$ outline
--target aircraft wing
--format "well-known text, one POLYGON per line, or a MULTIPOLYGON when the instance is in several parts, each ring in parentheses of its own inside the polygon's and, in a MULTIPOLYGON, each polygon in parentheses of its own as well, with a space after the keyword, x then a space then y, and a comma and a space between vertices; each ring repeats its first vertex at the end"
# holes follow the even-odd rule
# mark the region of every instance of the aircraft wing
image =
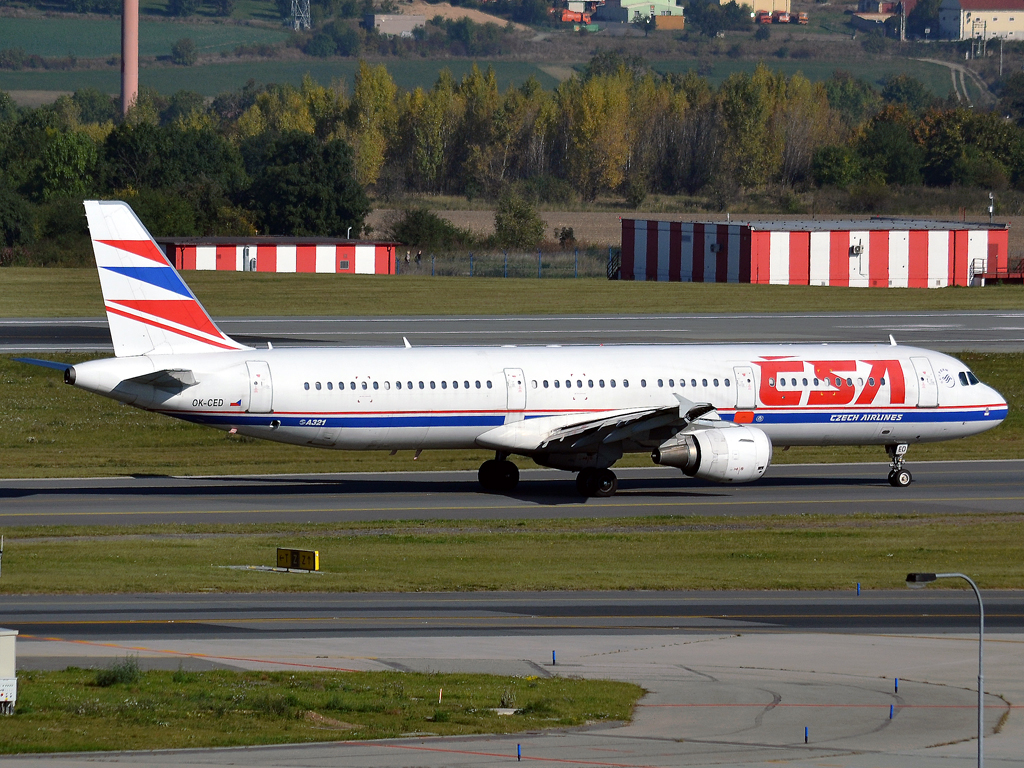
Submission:
POLYGON ((185 369, 163 369, 133 377, 125 381, 156 387, 160 389, 179 390, 193 386, 198 383, 192 371, 185 369))
POLYGON ((537 451, 568 453, 592 451, 599 446, 629 439, 641 439, 653 429, 670 425, 684 427, 690 422, 714 413, 714 407, 707 403, 698 404, 676 395, 679 404, 626 409, 596 414, 570 414, 532 419, 507 424, 489 431, 478 437, 477 442, 481 447, 527 453, 537 451))

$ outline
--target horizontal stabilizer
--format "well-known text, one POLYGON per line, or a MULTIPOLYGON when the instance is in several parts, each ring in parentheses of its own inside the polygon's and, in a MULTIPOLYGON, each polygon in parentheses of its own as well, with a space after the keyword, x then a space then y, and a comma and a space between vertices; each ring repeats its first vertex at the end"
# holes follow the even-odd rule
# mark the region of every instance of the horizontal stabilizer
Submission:
POLYGON ((185 369, 167 369, 148 373, 128 379, 129 382, 153 386, 160 389, 179 390, 196 385, 198 383, 192 371, 185 369))
POLYGON ((12 358, 14 361, 41 367, 49 368, 62 371, 72 367, 72 364, 31 358, 18 357, 12 358))

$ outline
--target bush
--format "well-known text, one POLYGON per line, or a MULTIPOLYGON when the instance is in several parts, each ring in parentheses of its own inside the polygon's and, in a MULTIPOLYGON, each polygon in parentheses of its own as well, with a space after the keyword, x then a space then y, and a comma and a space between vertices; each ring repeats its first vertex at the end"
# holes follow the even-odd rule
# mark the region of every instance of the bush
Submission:
POLYGON ((391 238, 404 244, 420 248, 454 250, 473 246, 475 239, 469 230, 459 228, 426 208, 411 208, 404 211, 398 219, 389 225, 388 230, 391 238))
POLYGON ((193 16, 198 10, 201 4, 201 0, 169 0, 168 5, 168 11, 172 16, 181 17, 193 16))
POLYGON ((534 248, 541 242, 545 231, 545 224, 537 214, 533 204, 513 192, 505 193, 499 200, 495 216, 495 239, 498 246, 510 248, 534 248))
POLYGON ((197 47, 191 38, 181 38, 173 44, 171 51, 171 58, 172 62, 179 65, 188 66, 194 65, 198 57, 197 47))
POLYGON ((760 24, 754 35, 755 40, 762 41, 768 41, 771 36, 771 32, 770 25, 764 24, 760 24))
POLYGON ((336 46, 335 42, 331 36, 323 32, 315 34, 303 47, 303 52, 308 55, 322 58, 326 58, 335 54, 336 46))
POLYGON ((8 188, 0 178, 0 245, 10 247, 30 242, 33 234, 32 213, 27 202, 12 189, 8 188))
POLYGON ((137 656, 128 655, 122 660, 116 660, 108 667, 97 672, 95 684, 100 687, 107 687, 117 684, 131 684, 139 682, 142 676, 142 672, 139 666, 137 656))

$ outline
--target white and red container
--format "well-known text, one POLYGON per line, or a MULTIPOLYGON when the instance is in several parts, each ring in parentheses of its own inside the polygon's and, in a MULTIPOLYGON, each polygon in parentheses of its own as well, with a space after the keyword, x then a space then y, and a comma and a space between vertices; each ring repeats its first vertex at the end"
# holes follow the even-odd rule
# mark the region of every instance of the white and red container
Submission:
POLYGON ((395 254, 398 244, 391 242, 328 241, 292 238, 195 238, 175 240, 158 239, 159 244, 178 270, 244 271, 290 273, 396 274, 395 254))

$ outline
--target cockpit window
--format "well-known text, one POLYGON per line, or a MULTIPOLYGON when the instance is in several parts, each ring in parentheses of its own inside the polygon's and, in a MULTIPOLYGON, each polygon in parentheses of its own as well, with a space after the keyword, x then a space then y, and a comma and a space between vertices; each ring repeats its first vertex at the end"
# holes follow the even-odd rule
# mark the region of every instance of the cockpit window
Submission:
POLYGON ((972 372, 968 371, 967 376, 971 384, 972 385, 976 385, 980 383, 978 379, 972 372))
POLYGON ((961 372, 957 375, 962 386, 969 386, 969 381, 966 372, 961 372))

